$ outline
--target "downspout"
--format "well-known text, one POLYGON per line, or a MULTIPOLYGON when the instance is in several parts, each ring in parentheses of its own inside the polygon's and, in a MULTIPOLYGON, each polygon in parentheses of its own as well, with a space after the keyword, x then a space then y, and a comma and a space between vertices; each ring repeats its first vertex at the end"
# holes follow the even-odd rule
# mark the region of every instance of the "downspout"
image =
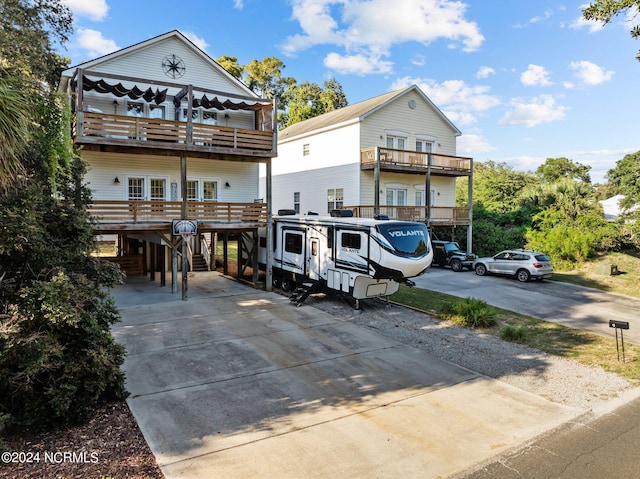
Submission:
POLYGON ((379 215, 380 211, 380 147, 375 147, 374 153, 376 162, 374 172, 374 215, 379 215))
POLYGON ((431 170, 432 157, 431 152, 427 152, 427 172, 425 182, 425 216, 427 228, 430 230, 430 222, 431 214, 430 207, 431 209, 430 192, 431 170))
POLYGON ((473 208, 473 160, 471 157, 470 162, 470 173, 468 181, 468 200, 467 204, 469 209, 469 225, 467 231, 467 252, 470 253, 473 251, 472 246, 472 236, 473 208))

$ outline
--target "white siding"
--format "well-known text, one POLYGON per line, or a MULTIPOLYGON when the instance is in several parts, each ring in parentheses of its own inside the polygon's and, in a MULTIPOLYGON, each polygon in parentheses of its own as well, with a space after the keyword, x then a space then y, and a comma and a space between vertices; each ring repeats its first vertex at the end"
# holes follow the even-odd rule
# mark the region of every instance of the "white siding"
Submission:
MULTIPOLYGON (((83 159, 88 162, 88 169, 85 179, 87 186, 91 189, 94 200, 122 200, 127 199, 127 187, 125 179, 128 176, 141 176, 166 177, 168 181, 167 187, 174 181, 177 185, 180 200, 180 159, 176 157, 155 157, 147 155, 117 154, 108 154, 86 151, 83 155, 83 159), (114 184, 115 176, 119 178, 120 184, 114 184)), ((218 200, 222 202, 253 202, 258 196, 258 165, 251 163, 222 161, 187 158, 187 175, 188 179, 207 178, 219 180, 218 200), (224 186, 226 181, 231 185, 228 189, 224 186)), ((169 190, 167 200, 171 199, 169 190)))
MULTIPOLYGON (((434 151, 438 153, 456 156, 456 131, 425 98, 413 90, 404 95, 364 118, 363 122, 356 122, 343 127, 315 133, 291 140, 278 140, 278 157, 274 159, 272 165, 274 210, 293 207, 293 193, 299 191, 301 196, 300 211, 305 212, 309 210, 326 213, 326 192, 328 188, 344 188, 345 194, 344 202, 345 206, 364 205, 375 205, 374 171, 360 171, 360 149, 375 147, 386 147, 386 136, 389 131, 405 132, 407 140, 404 149, 415 151, 417 137, 429 137, 435 140, 434 151), (309 154, 303 155, 304 144, 308 144, 309 154), (410 108, 409 101, 416 104, 414 108, 410 108)), ((406 185, 408 206, 415 206, 415 190, 425 190, 425 176, 382 172, 380 180, 380 204, 385 206, 387 185, 406 185)), ((433 206, 455 206, 455 178, 432 176, 430 186, 435 194, 433 206)))
POLYGON ((344 192, 344 205, 353 205, 358 203, 359 195, 359 165, 352 164, 273 176, 273 213, 280 209, 293 209, 294 192, 300 192, 300 213, 311 211, 321 214, 327 214, 327 189, 342 188, 344 192))
POLYGON ((411 90, 408 94, 404 95, 377 111, 369 115, 364 119, 361 130, 361 142, 363 148, 379 146, 386 147, 386 136, 385 131, 389 130, 406 132, 408 136, 408 141, 404 149, 415 151, 416 135, 428 135, 437 139, 435 152, 444 154, 456 156, 456 133, 430 104, 425 101, 421 95, 411 90), (411 109, 408 104, 412 99, 415 103, 415 108, 411 109))
MULTIPOLYGON (((397 188, 399 184, 407 188, 407 206, 415 206, 415 194, 416 190, 425 190, 425 182, 426 180, 424 175, 414 175, 395 173, 382 172, 380 178, 380 191, 379 193, 380 205, 386 205, 386 187, 392 187, 397 188)), ((430 188, 434 191, 435 195, 434 202, 431 206, 455 206, 455 178, 445 177, 431 176, 430 188)), ((373 174, 370 172, 362 172, 361 177, 361 193, 358 202, 354 203, 349 203, 349 205, 374 205, 374 187, 373 174)))
POLYGON ((308 170, 313 170, 351 164, 360 164, 359 123, 290 141, 278 143, 278 157, 273 159, 272 168, 273 176, 308 170), (309 144, 309 155, 303 155, 303 148, 305 144, 309 144))
MULTIPOLYGON (((222 70, 189 45, 175 37, 170 37, 156 43, 152 43, 147 46, 132 49, 129 53, 106 59, 91 66, 89 70, 104 73, 131 77, 153 81, 178 84, 182 86, 168 88, 167 95, 172 96, 179 92, 182 87, 190 84, 198 87, 221 91, 243 96, 253 95, 245 87, 229 78, 222 70), (185 73, 182 77, 174 79, 163 73, 162 62, 165 57, 174 54, 182 59, 186 67, 185 73)), ((85 104, 109 114, 127 115, 127 101, 132 101, 128 97, 116 98, 110 95, 101 95, 91 91, 83 93, 85 104)), ((226 111, 212 110, 217 112, 219 125, 250 129, 254 129, 254 113, 249 111, 226 111), (225 119, 225 113, 230 117, 225 119)), ((168 100, 163 105, 165 109, 165 119, 175 120, 175 109, 173 103, 168 100)), ((136 86, 146 91, 147 85, 111 79, 106 79, 108 84, 122 83, 127 89, 136 86)), ((158 85, 152 89, 165 90, 166 86, 158 85)), ((93 81, 100 78, 89 76, 93 81)), ((203 95, 196 91, 195 96, 203 95)), ((145 103, 143 99, 136 100, 145 103)))
POLYGON ((231 80, 189 45, 175 37, 170 38, 138 48, 133 48, 130 53, 106 59, 90 68, 95 71, 139 78, 186 85, 190 84, 245 96, 251 94, 238 83, 231 80), (174 54, 181 58, 185 64, 186 70, 182 77, 174 79, 166 75, 162 69, 162 62, 165 57, 174 54))

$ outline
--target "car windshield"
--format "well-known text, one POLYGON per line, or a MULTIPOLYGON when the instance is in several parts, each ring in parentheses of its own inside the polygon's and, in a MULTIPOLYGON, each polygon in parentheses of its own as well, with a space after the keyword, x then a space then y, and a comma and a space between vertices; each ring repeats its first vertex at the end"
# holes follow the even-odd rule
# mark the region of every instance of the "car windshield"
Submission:
POLYGON ((456 243, 448 243, 445 245, 445 249, 448 251, 458 251, 460 250, 460 246, 456 243))
POLYGON ((542 254, 537 254, 539 255, 535 255, 536 260, 542 262, 550 262, 550 260, 546 255, 542 254))
POLYGON ((377 229, 397 252, 408 256, 419 257, 423 256, 429 252, 429 240, 428 231, 425 224, 419 223, 385 223, 377 225, 377 229))

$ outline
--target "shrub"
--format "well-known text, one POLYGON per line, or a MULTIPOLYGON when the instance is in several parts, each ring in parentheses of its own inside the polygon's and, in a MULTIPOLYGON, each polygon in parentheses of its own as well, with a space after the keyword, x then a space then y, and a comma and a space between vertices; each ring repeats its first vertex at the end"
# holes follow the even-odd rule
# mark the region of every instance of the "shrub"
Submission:
POLYGON ((516 326, 507 324, 500 330, 500 337, 504 340, 516 342, 521 341, 525 338, 526 332, 526 326, 521 324, 516 326))
POLYGON ((484 301, 473 298, 467 298, 463 300, 447 303, 443 306, 442 313, 444 316, 458 324, 469 327, 480 328, 492 326, 496 323, 496 310, 484 301))
POLYGON ((115 342, 109 330, 111 325, 120 319, 112 299, 93 282, 82 275, 68 276, 59 272, 48 281, 36 281, 21 290, 20 297, 0 319, 0 411, 11 428, 30 427, 38 429, 79 423, 87 419, 101 400, 125 398, 124 375, 119 369, 124 360, 124 348, 115 342))

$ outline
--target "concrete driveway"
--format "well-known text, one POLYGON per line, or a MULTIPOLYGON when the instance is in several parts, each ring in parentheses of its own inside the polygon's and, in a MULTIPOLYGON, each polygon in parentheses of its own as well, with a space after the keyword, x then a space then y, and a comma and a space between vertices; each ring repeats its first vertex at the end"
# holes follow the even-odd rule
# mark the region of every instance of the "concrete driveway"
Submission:
MULTIPOLYGON (((398 478, 446 477, 495 456, 583 413, 440 360, 309 306, 293 307, 284 296, 256 290, 211 273, 198 273, 190 279, 189 302, 142 277, 112 291, 124 320, 114 327, 114 335, 128 350, 124 368, 131 397, 127 401, 166 478, 398 478)), ((403 310, 394 308, 389 314, 403 314, 403 310)))
POLYGON ((521 283, 512 278, 496 276, 478 276, 472 271, 454 272, 449 269, 432 267, 424 275, 413 279, 417 287, 465 298, 471 297, 483 300, 494 306, 577 329, 589 331, 614 338, 616 331, 609 327, 609 319, 629 322, 630 329, 623 332, 625 341, 640 345, 640 299, 549 280, 521 283))

